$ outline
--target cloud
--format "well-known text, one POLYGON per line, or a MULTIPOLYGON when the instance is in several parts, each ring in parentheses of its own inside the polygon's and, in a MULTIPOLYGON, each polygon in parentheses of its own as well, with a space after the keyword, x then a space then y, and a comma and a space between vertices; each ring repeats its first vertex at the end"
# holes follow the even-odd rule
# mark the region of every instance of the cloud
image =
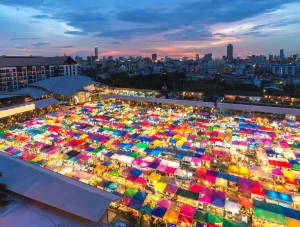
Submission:
POLYGON ((210 31, 206 29, 199 30, 195 30, 192 28, 193 29, 182 30, 178 32, 170 34, 164 35, 164 38, 170 41, 191 41, 210 40, 216 40, 210 31))
POLYGON ((38 42, 40 43, 32 44, 32 46, 37 47, 45 46, 50 44, 51 43, 42 42, 38 42))
POLYGON ((136 28, 124 30, 120 30, 116 29, 116 30, 107 29, 103 31, 103 32, 96 35, 96 37, 109 37, 117 39, 121 39, 121 40, 134 38, 140 36, 147 36, 149 35, 161 33, 166 31, 167 28, 163 26, 160 26, 156 27, 150 27, 136 28))
POLYGON ((69 48, 73 48, 76 47, 72 45, 68 45, 66 46, 53 46, 56 48, 60 48, 64 49, 65 47, 65 49, 69 48))
MULTIPOLYGON (((212 35, 217 36, 219 36, 223 38, 230 37, 237 37, 237 35, 230 35, 223 33, 215 33, 212 35)), ((233 32, 233 31, 232 30, 232 32, 233 32)))
POLYGON ((108 44, 112 44, 116 45, 122 43, 118 41, 113 41, 108 44))
POLYGON ((34 20, 29 20, 28 23, 33 24, 38 24, 42 22, 35 20, 34 20))
POLYGON ((32 18, 41 19, 47 19, 51 18, 51 17, 45 14, 40 14, 42 15, 35 15, 31 16, 32 18))
POLYGON ((64 34, 73 35, 87 35, 88 33, 81 31, 74 31, 70 30, 72 31, 65 31, 64 34))
POLYGON ((41 40, 45 38, 30 37, 28 38, 22 37, 20 38, 14 38, 10 39, 13 41, 28 40, 41 40))
POLYGON ((260 32, 258 32, 252 31, 254 32, 250 32, 242 34, 244 36, 248 36, 261 37, 265 37, 274 36, 274 34, 268 34, 260 32))
POLYGON ((153 24, 162 23, 172 23, 189 24, 198 23, 207 24, 233 22, 256 16, 267 12, 271 12, 277 9, 282 5, 291 2, 297 2, 297 0, 289 0, 285 1, 277 0, 273 0, 271 5, 269 0, 262 0, 256 1, 254 5, 252 0, 234 0, 230 1, 230 5, 227 1, 221 0, 199 0, 183 4, 171 11, 163 10, 152 8, 148 8, 129 10, 119 11, 116 16, 119 20, 137 23, 153 24))
POLYGON ((23 46, 17 46, 14 48, 19 49, 25 49, 25 47, 23 46))
POLYGON ((253 31, 258 30, 260 30, 266 28, 274 28, 281 27, 285 26, 292 25, 300 23, 300 19, 294 19, 290 20, 283 20, 279 22, 269 23, 258 25, 257 25, 253 27, 252 28, 253 31))
POLYGON ((257 25, 253 27, 252 26, 252 30, 259 30, 263 28, 267 27, 271 24, 269 23, 270 24, 265 24, 257 25))

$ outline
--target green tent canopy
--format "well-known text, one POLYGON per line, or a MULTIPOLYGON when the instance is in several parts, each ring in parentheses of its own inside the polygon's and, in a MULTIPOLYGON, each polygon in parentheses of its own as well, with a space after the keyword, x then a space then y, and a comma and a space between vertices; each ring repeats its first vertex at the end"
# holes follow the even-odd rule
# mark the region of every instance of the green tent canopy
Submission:
POLYGON ((0 135, 5 135, 7 133, 4 131, 0 131, 0 135))
POLYGON ((195 200, 197 201, 199 198, 199 194, 194 192, 191 192, 191 191, 180 188, 179 188, 176 193, 176 195, 190 199, 195 200))
POLYGON ((138 143, 134 145, 137 147, 146 149, 148 146, 147 144, 141 142, 138 142, 138 143))
POLYGON ((260 219, 261 219, 275 223, 280 224, 286 225, 286 221, 283 214, 274 213, 269 211, 254 207, 254 216, 260 219))
POLYGON ((298 146, 294 144, 289 144, 289 147, 294 149, 298 149, 298 146))
POLYGON ((195 214, 194 215, 194 220, 195 220, 202 223, 206 223, 206 220, 207 216, 206 212, 201 212, 203 211, 196 210, 195 214))
POLYGON ((207 215, 207 222, 210 223, 214 224, 217 223, 222 223, 223 221, 223 217, 219 216, 220 215, 216 215, 214 214, 209 212, 207 215))
POLYGON ((228 170, 228 166, 224 164, 223 165, 222 163, 218 165, 218 167, 219 169, 228 170))
POLYGON ((125 195, 132 198, 137 194, 138 190, 139 189, 131 188, 127 188, 125 192, 124 191, 124 195, 125 195))
POLYGON ((300 171, 300 165, 298 164, 293 164, 292 167, 294 169, 300 171))
POLYGON ((137 158, 141 155, 139 154, 134 152, 132 153, 131 153, 130 157, 137 158))
POLYGON ((111 172, 110 170, 110 175, 113 176, 118 177, 119 175, 119 171, 117 170, 112 170, 111 172))
POLYGON ((221 227, 250 227, 246 225, 245 225, 235 222, 233 222, 229 220, 224 219, 223 224, 223 226, 221 227))

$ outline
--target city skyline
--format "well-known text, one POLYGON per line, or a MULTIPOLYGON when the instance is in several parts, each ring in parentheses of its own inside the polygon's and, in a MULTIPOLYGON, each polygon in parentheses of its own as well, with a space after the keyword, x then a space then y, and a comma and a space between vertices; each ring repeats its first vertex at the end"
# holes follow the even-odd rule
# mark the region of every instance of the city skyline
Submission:
POLYGON ((125 5, 122 1, 114 0, 100 4, 99 2, 78 0, 72 1, 42 0, 2 0, 0 4, 0 9, 2 13, 0 17, 1 35, 0 55, 30 55, 49 56, 66 54, 73 56, 89 56, 94 54, 94 46, 98 47, 99 58, 106 56, 146 56, 151 57, 153 53, 157 53, 158 59, 167 56, 175 58, 180 58, 184 56, 195 59, 197 53, 202 57, 207 53, 212 53, 213 58, 220 58, 227 53, 226 46, 231 43, 234 47, 233 52, 233 57, 244 57, 255 54, 274 55, 280 55, 280 49, 284 49, 285 56, 300 53, 300 43, 299 34, 300 16, 296 14, 300 9, 300 1, 291 0, 283 2, 278 0, 271 1, 261 0, 254 4, 248 0, 243 1, 235 0, 230 2, 224 1, 199 0, 197 1, 167 0, 162 4, 157 0, 149 2, 143 2, 132 0, 125 5))

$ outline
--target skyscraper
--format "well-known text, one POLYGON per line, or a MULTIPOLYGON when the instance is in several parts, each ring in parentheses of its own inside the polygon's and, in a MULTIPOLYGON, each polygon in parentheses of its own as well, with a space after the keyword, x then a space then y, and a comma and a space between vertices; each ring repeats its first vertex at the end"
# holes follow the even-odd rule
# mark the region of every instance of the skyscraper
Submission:
POLYGON ((199 61, 200 59, 199 54, 196 54, 196 61, 199 61))
POLYGON ((155 53, 156 54, 152 54, 152 61, 155 62, 157 61, 157 54, 155 53))
POLYGON ((97 61, 98 57, 98 48, 99 47, 95 46, 95 58, 97 61))
POLYGON ((228 61, 232 61, 233 59, 233 45, 232 44, 228 44, 227 49, 227 59, 228 61))
POLYGON ((274 57, 273 59, 273 55, 269 55, 269 61, 273 61, 274 57))
POLYGON ((280 59, 284 59, 284 50, 282 49, 280 49, 280 59))

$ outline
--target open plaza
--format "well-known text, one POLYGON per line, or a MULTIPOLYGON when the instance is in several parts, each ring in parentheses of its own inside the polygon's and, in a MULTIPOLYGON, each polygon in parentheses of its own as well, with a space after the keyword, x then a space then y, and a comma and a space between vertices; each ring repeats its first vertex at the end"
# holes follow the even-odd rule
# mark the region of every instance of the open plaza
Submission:
POLYGON ((260 227, 291 227, 300 226, 300 196, 299 192, 300 176, 300 123, 294 119, 274 120, 250 116, 219 114, 212 114, 200 108, 177 105, 150 105, 146 103, 135 104, 128 102, 107 99, 71 107, 17 124, 0 132, 0 150, 6 156, 29 163, 36 168, 54 172, 57 177, 63 177, 75 182, 79 181, 115 195, 109 205, 109 209, 125 216, 130 212, 137 217, 144 213, 145 224, 159 220, 171 226, 186 227, 190 226, 227 227, 253 226, 260 227))

